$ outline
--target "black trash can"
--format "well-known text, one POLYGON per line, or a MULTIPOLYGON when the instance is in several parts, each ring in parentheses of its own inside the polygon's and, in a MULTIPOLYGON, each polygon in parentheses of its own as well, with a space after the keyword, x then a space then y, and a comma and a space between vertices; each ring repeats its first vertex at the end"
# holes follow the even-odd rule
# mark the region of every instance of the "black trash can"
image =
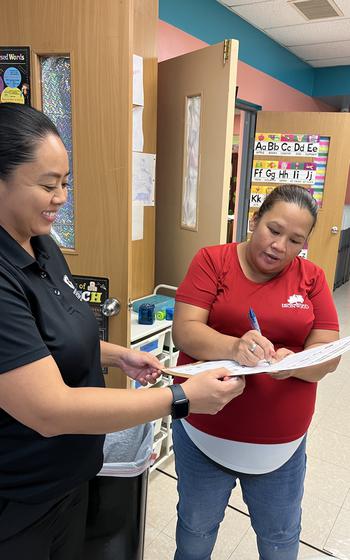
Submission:
POLYGON ((153 438, 153 429, 152 424, 147 424, 113 434, 108 434, 104 451, 105 459, 103 469, 89 484, 89 501, 84 552, 84 560, 143 560, 146 513, 148 477, 151 461, 153 438))

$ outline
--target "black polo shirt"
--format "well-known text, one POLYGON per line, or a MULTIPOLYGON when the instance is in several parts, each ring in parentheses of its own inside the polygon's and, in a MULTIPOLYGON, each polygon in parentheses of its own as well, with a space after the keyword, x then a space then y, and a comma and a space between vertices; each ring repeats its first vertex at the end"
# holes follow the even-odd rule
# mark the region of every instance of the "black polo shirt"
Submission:
MULTIPOLYGON (((49 236, 32 237, 32 245, 37 259, 32 257, 0 226, 0 374, 4 373, 52 354, 66 384, 72 387, 103 386, 104 382, 100 362, 100 348, 97 322, 87 303, 79 300, 79 292, 75 289, 68 267, 60 250, 49 236)), ((100 470, 103 460, 102 452, 104 436, 84 435, 65 435, 46 438, 22 424, 0 408, 0 498, 29 503, 38 503, 59 497, 93 476, 100 470)))

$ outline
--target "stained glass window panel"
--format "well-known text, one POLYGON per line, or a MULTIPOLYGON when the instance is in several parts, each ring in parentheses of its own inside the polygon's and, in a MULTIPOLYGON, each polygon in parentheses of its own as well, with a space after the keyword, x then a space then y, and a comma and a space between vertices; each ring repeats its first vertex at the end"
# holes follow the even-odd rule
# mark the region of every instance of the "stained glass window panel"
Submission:
POLYGON ((74 249, 75 245, 74 195, 73 164, 72 139, 71 88, 71 65, 69 56, 56 56, 40 57, 42 92, 42 108, 44 113, 53 121, 57 128, 68 152, 70 169, 70 173, 68 183, 68 196, 66 204, 60 209, 53 227, 51 233, 57 244, 63 248, 74 249))

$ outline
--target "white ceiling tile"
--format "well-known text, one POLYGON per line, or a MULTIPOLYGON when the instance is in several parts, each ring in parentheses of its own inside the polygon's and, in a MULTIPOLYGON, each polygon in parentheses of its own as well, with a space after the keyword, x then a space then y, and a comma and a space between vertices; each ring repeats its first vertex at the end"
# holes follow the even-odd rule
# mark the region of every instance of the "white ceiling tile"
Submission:
POLYGON ((339 9, 343 12, 345 17, 337 19, 332 18, 324 21, 306 22, 302 15, 293 6, 288 0, 216 0, 222 5, 257 28, 262 30, 275 41, 288 49, 301 59, 313 66, 334 66, 349 64, 350 46, 350 0, 334 0, 339 9))
MULTIPOLYGON (((216 1, 226 6, 235 8, 237 6, 253 6, 259 4, 270 4, 271 0, 218 0, 216 1)), ((344 15, 350 17, 350 4, 349 0, 333 0, 337 6, 344 15)), ((283 0, 283 4, 285 9, 290 7, 290 0, 283 0)), ((300 13, 295 7, 291 7, 292 10, 300 15, 300 13)), ((279 2, 279 0, 272 0, 274 2, 279 2)), ((283 20, 280 22, 283 23, 283 20)))
POLYGON ((290 47, 290 51, 297 55, 299 57, 305 59, 317 59, 328 58, 345 57, 350 56, 350 40, 348 41, 338 41, 330 43, 323 43, 310 45, 298 46, 290 47))
POLYGON ((299 12, 293 8, 291 4, 287 4, 285 0, 268 0, 263 3, 237 6, 233 6, 231 9, 235 13, 246 20, 253 25, 261 29, 271 28, 280 26, 282 24, 283 26, 301 24, 305 23, 305 20, 299 12))
POLYGON ((333 0, 336 5, 344 15, 345 16, 350 17, 350 4, 349 0, 333 0))
POLYGON ((350 19, 342 19, 338 21, 332 21, 313 23, 308 23, 301 25, 280 27, 266 30, 266 33, 275 40, 286 47, 324 42, 331 42, 336 40, 341 41, 350 40, 350 19))
POLYGON ((237 6, 253 4, 257 4, 266 2, 268 0, 217 0, 221 3, 224 4, 229 7, 233 6, 233 7, 237 6))
POLYGON ((349 57, 341 58, 328 59, 318 60, 305 60, 308 64, 314 67, 322 67, 346 65, 350 65, 350 55, 349 57))

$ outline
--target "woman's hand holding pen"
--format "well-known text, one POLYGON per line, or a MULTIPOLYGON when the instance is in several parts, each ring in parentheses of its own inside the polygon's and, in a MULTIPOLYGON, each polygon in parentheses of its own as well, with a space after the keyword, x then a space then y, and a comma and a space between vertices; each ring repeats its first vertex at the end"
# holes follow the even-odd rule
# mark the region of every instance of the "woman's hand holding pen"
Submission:
POLYGON ((252 366, 256 366, 261 360, 265 360, 269 362, 273 360, 275 356, 275 352, 273 344, 257 330, 249 330, 240 338, 235 339, 233 349, 233 359, 241 365, 252 366))
POLYGON ((275 352, 273 344, 268 339, 262 335, 260 326, 254 311, 250 306, 248 314, 248 319, 253 329, 244 334, 240 339, 236 339, 237 341, 234 351, 236 356, 234 360, 238 361, 241 365, 252 366, 256 366, 260 361, 265 360, 270 363, 275 356, 275 352))

